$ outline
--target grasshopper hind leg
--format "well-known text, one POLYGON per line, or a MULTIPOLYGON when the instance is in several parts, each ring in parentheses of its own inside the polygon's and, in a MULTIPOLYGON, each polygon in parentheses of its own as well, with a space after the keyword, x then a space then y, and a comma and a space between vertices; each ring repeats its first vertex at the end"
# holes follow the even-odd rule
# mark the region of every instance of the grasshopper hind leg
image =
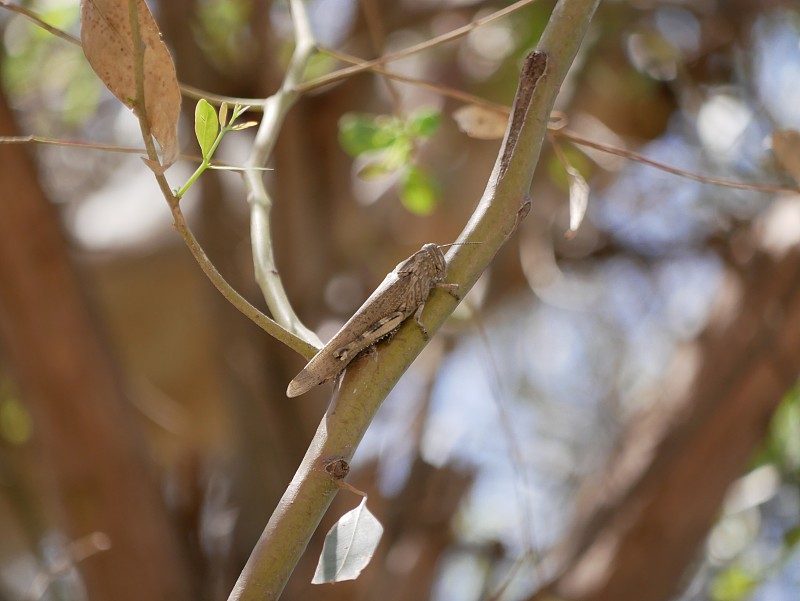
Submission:
POLYGON ((345 364, 349 363, 355 356, 366 348, 374 344, 382 338, 390 334, 397 329, 405 318, 406 314, 401 311, 398 311, 379 320, 373 324, 363 333, 356 338, 351 342, 338 348, 333 351, 333 356, 341 361, 345 364))

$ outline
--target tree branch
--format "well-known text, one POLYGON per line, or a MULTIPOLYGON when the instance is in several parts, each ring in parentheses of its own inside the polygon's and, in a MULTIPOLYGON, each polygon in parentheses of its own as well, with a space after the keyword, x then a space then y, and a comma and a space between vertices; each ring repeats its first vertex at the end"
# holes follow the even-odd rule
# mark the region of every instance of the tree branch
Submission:
MULTIPOLYGON (((376 353, 353 362, 347 370, 296 474, 267 525, 231 594, 228 601, 256 601, 277 599, 338 489, 323 467, 333 459, 350 459, 383 400, 425 345, 425 340, 415 323, 404 323, 389 345, 378 345, 376 353)), ((561 84, 576 54, 599 0, 559 0, 538 47, 539 52, 528 56, 512 113, 518 117, 510 121, 498 158, 484 194, 459 240, 479 241, 483 244, 454 247, 450 252, 449 279, 468 291, 529 209, 527 195, 546 131, 549 115, 561 84)), ((434 333, 454 309, 457 303, 450 295, 434 291, 427 304, 423 319, 429 331, 434 333)))

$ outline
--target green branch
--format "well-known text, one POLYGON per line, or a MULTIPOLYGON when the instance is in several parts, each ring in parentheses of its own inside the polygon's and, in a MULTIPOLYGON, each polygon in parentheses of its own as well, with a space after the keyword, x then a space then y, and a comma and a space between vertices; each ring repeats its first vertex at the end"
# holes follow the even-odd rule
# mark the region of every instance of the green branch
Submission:
MULTIPOLYGON (((323 467, 332 460, 340 458, 349 461, 383 400, 425 345, 423 336, 413 320, 407 320, 389 344, 378 346, 376 353, 352 363, 348 368, 294 478, 268 523, 228 601, 258 601, 278 599, 289 577, 339 488, 323 467)), ((459 284, 464 292, 468 291, 527 212, 528 192, 546 132, 548 119, 560 86, 577 52, 599 0, 559 0, 536 50, 547 54, 547 72, 535 81, 522 78, 512 115, 523 115, 522 121, 512 118, 485 192, 459 241, 479 241, 483 244, 453 247, 449 254, 448 280, 459 284), (518 106, 521 98, 525 99, 525 106, 518 106), (509 141, 509 130, 516 131, 509 141)), ((455 309, 456 300, 444 292, 433 291, 422 319, 432 334, 455 309)))

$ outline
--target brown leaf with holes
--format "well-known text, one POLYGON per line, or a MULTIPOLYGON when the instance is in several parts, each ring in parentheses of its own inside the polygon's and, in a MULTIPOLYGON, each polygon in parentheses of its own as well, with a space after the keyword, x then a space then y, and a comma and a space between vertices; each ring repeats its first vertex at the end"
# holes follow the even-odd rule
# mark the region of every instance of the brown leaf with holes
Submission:
MULTIPOLYGON (((137 93, 134 43, 129 10, 129 0, 83 0, 81 4, 81 36, 84 53, 92 68, 112 93, 139 117, 143 116, 136 103, 137 93)), ((138 28, 143 50, 144 105, 152 134, 161 147, 165 166, 172 164, 178 156, 177 128, 180 109, 181 97, 173 61, 162 39, 157 25, 144 0, 137 0, 138 28)))

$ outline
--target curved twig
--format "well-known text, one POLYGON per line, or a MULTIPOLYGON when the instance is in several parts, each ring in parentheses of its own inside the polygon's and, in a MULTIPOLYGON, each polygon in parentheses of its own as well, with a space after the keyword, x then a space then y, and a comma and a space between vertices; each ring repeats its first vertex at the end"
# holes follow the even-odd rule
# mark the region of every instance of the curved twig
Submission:
POLYGON ((317 47, 303 0, 291 0, 290 5, 295 31, 296 46, 281 87, 275 94, 264 101, 264 116, 256 134, 251 152, 245 164, 248 169, 243 175, 251 212, 251 241, 256 279, 269 308, 276 321, 307 342, 316 346, 322 346, 318 337, 302 323, 290 304, 275 264, 270 223, 272 200, 264 184, 263 176, 256 168, 264 167, 275 146, 279 132, 286 114, 299 95, 294 89, 301 80, 309 59, 317 47))

